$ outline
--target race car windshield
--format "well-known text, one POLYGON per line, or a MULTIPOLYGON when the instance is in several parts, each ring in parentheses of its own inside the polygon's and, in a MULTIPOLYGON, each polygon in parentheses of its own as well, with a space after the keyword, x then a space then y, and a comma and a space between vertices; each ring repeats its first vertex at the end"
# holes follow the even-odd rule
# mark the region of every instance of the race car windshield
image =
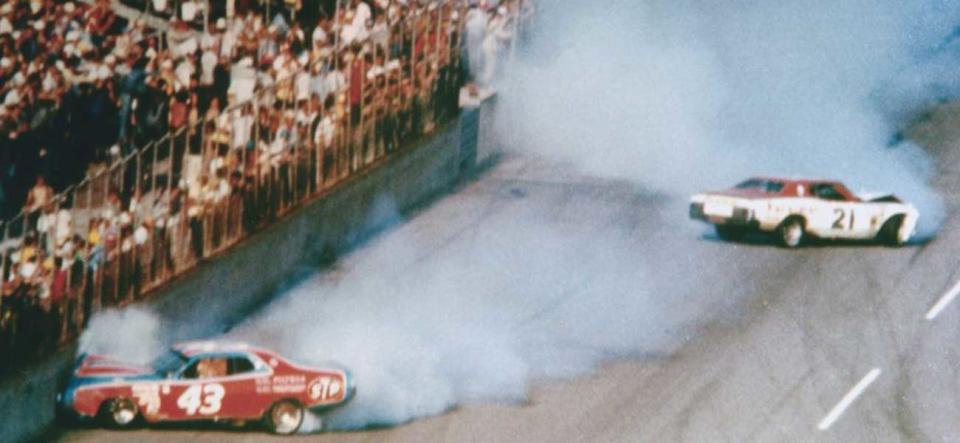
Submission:
POLYGON ((186 363, 186 359, 178 353, 172 351, 168 351, 155 359, 150 365, 157 373, 166 375, 174 372, 186 363))
POLYGON ((768 193, 778 193, 782 190, 784 186, 782 182, 758 179, 750 179, 736 185, 736 189, 742 189, 759 190, 768 193))

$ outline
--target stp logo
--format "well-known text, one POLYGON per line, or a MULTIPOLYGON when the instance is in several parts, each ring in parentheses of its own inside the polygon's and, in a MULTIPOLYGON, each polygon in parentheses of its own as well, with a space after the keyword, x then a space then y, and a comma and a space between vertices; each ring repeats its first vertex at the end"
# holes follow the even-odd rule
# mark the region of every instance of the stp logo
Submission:
POLYGON ((311 382, 308 388, 308 392, 311 398, 315 400, 328 400, 338 397, 343 390, 343 386, 340 380, 333 377, 326 376, 315 379, 311 382))

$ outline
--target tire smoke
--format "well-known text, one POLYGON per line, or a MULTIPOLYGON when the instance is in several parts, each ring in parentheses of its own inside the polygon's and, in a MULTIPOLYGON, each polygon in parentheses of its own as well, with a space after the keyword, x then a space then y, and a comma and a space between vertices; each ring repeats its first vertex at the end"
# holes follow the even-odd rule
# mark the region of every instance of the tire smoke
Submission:
POLYGON ((538 9, 538 22, 509 76, 503 79, 498 133, 512 149, 563 159, 595 175, 626 179, 683 197, 693 192, 725 188, 751 175, 773 175, 839 179, 855 191, 893 192, 916 205, 921 213, 919 236, 932 237, 946 216, 941 198, 927 183, 935 167, 927 154, 909 142, 899 142, 898 133, 918 107, 959 93, 958 82, 946 83, 944 73, 957 73, 956 44, 940 44, 960 21, 960 7, 933 0, 881 1, 833 1, 805 0, 787 3, 757 1, 708 3, 686 0, 649 0, 637 2, 594 3, 547 1, 538 9))
MULTIPOLYGON (((518 403, 526 400, 531 381, 581 375, 607 359, 652 354, 667 354, 681 342, 679 333, 685 321, 698 313, 670 308, 671 300, 653 296, 641 265, 644 250, 618 226, 604 232, 591 223, 572 225, 534 218, 544 216, 543 208, 512 211, 492 215, 481 225, 447 236, 415 222, 404 225, 345 258, 336 269, 311 276, 295 286, 265 310, 228 334, 232 338, 260 344, 304 363, 321 365, 330 359, 350 369, 357 381, 357 397, 347 406, 323 417, 325 431, 400 424, 419 417, 439 414, 464 403, 518 403)), ((457 211, 456 205, 429 210, 457 211)))
POLYGON ((134 364, 147 365, 158 355, 163 352, 169 340, 165 339, 162 331, 160 318, 149 310, 139 307, 127 307, 129 308, 111 309, 100 312, 93 316, 86 329, 79 339, 79 353, 99 354, 118 357, 122 357, 124 361, 134 364))

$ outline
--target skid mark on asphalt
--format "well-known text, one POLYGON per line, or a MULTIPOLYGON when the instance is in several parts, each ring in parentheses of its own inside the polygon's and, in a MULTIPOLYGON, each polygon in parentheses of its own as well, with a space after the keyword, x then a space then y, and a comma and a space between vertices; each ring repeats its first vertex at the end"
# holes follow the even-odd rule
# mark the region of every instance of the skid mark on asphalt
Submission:
POLYGON ((777 399, 771 408, 764 413, 763 417, 751 431, 747 435, 744 441, 758 441, 758 436, 761 430, 769 429, 771 420, 778 415, 795 395, 811 381, 814 373, 812 369, 807 369, 792 386, 777 399))
MULTIPOLYGON (((699 387, 694 391, 692 396, 685 404, 682 410, 676 415, 677 419, 674 422, 674 441, 691 441, 685 437, 690 429, 694 417, 701 409, 701 406, 707 402, 718 392, 721 384, 719 379, 711 379, 706 383, 699 387)), ((723 431, 721 428, 717 431, 723 431)))
POLYGON ((932 439, 925 435, 913 410, 910 406, 908 400, 909 393, 912 387, 912 381, 909 375, 909 362, 915 360, 913 356, 899 358, 898 363, 898 374, 895 381, 895 386, 894 397, 895 407, 893 411, 893 420, 902 438, 907 441, 932 441, 932 439))
POLYGON ((915 250, 908 262, 908 266, 913 266, 918 259, 925 253, 927 249, 933 242, 932 240, 927 240, 915 248, 915 250))

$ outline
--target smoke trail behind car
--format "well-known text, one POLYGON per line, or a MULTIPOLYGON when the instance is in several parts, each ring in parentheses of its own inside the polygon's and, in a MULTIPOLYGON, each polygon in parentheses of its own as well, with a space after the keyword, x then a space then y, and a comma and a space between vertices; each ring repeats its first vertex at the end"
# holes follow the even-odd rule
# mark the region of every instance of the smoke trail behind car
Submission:
MULTIPOLYGON (((526 399, 531 381, 586 373, 603 360, 645 354, 667 354, 682 340, 681 327, 698 313, 696 307, 672 308, 673 300, 655 296, 642 267, 646 250, 627 234, 629 227, 612 225, 598 214, 594 221, 569 225, 548 217, 543 208, 526 209, 519 207, 490 215, 480 227, 469 225, 470 232, 441 233, 417 221, 405 225, 346 258, 334 270, 313 275, 296 286, 266 310, 229 334, 233 338, 258 343, 310 364, 331 359, 349 368, 357 378, 357 397, 345 408, 325 417, 327 430, 402 423, 417 417, 439 414, 457 405, 481 402, 520 402, 526 399)), ((443 212, 463 206, 453 205, 434 209, 443 212)))
POLYGON ((946 72, 957 73, 959 65, 933 53, 960 20, 960 9, 954 4, 928 0, 880 1, 717 2, 650 0, 639 2, 594 3, 551 1, 541 2, 537 21, 509 75, 502 79, 500 131, 507 147, 567 160, 598 176, 624 178, 682 196, 698 191, 724 188, 751 175, 806 176, 844 180, 855 191, 893 192, 921 209, 920 236, 931 237, 946 216, 940 197, 927 183, 934 168, 924 151, 908 142, 889 143, 904 124, 902 110, 943 97, 948 91, 931 85, 946 72))
POLYGON ((130 307, 121 309, 111 309, 98 313, 93 317, 79 340, 78 353, 98 354, 123 357, 126 362, 145 365, 162 352, 168 341, 164 339, 165 334, 162 330, 159 317, 149 310, 141 307, 130 307))

